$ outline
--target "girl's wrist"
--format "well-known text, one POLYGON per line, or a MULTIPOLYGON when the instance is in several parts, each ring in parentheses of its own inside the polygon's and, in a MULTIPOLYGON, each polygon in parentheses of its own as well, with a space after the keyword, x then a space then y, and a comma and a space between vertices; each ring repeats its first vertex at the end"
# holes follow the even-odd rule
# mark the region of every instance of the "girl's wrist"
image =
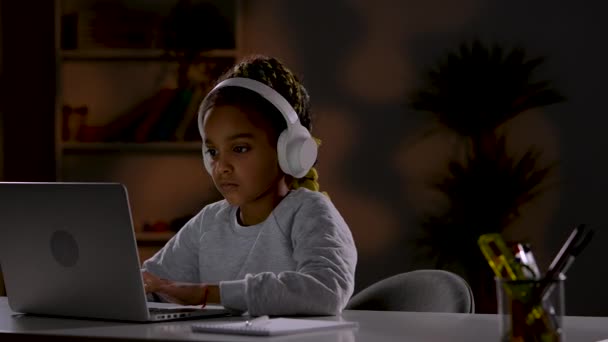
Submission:
POLYGON ((203 292, 203 303, 201 304, 206 304, 208 303, 213 304, 217 304, 221 303, 220 290, 219 285, 215 284, 202 284, 203 292))

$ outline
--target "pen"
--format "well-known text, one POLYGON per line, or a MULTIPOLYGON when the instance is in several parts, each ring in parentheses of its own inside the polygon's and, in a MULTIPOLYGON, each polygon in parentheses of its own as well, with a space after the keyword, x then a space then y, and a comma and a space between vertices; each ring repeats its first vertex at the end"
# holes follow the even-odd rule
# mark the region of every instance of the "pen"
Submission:
POLYGON ((264 315, 255 318, 251 320, 247 320, 245 323, 246 328, 247 327, 260 326, 269 323, 269 317, 268 315, 264 315))
POLYGON ((573 260, 586 246, 590 241, 593 234, 593 231, 587 229, 586 224, 580 224, 575 227, 570 235, 550 265, 546 276, 547 280, 556 279, 559 273, 564 273, 571 264, 573 260))
POLYGON ((593 235, 593 231, 588 229, 584 223, 576 226, 550 265, 545 278, 547 282, 545 286, 541 290, 543 298, 548 298, 555 285, 549 282, 559 279, 560 274, 565 274, 575 259, 589 243, 593 235))

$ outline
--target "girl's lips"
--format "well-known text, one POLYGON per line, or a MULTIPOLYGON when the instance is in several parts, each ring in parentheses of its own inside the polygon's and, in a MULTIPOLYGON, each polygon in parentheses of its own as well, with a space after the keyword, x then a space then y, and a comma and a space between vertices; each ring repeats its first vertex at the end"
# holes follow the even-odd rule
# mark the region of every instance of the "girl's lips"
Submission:
POLYGON ((234 183, 221 183, 220 185, 220 189, 225 192, 237 190, 235 189, 238 188, 238 184, 234 183))

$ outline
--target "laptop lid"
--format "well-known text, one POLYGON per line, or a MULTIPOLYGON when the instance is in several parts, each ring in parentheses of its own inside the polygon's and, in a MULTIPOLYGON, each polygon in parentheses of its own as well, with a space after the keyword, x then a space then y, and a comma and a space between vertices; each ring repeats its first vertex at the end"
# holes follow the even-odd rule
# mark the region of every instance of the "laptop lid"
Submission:
POLYGON ((11 309, 17 312, 38 314, 123 320, 144 321, 148 319, 148 310, 142 280, 127 191, 123 185, 115 183, 0 183, 0 264, 4 273, 6 290, 11 309))

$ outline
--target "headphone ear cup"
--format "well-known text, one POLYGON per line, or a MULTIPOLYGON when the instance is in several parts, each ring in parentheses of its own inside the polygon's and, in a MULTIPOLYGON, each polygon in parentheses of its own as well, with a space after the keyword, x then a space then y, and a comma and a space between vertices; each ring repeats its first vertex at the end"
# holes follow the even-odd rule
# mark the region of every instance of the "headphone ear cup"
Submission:
POLYGON ((316 143, 306 128, 298 124, 289 127, 280 134, 277 144, 277 149, 279 164, 283 172, 296 178, 301 178, 305 176, 315 163, 317 157, 318 147, 316 143))
POLYGON ((202 151, 203 161, 206 171, 211 175, 212 175, 211 158, 207 152, 206 154, 205 147, 204 145, 202 148, 202 151))
MULTIPOLYGON (((204 142, 205 138, 204 136, 203 125, 203 120, 204 116, 203 112, 199 109, 197 120, 198 124, 198 130, 200 135, 203 142, 202 147, 202 154, 204 166, 207 171, 212 176, 211 158, 207 152, 206 154, 206 150, 204 142)), ((204 104, 204 100, 201 104, 201 109, 204 104)))
POLYGON ((289 166, 287 155, 287 148, 289 137, 289 132, 287 128, 280 133, 277 143, 277 155, 280 169, 286 174, 291 175, 293 173, 289 166))

